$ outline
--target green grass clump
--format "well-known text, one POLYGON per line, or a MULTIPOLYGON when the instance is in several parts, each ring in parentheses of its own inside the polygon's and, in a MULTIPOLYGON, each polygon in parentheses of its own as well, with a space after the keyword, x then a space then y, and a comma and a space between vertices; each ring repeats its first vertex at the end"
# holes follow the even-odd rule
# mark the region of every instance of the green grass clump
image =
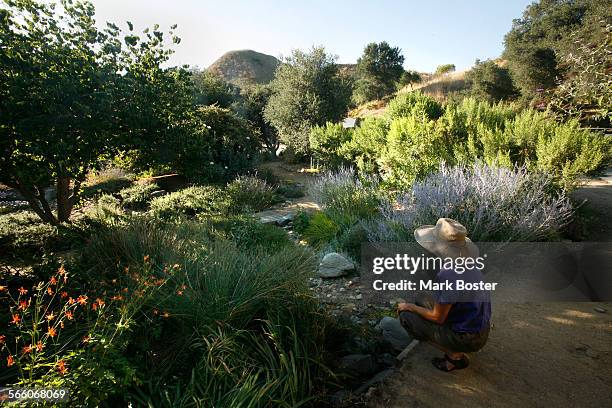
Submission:
POLYGON ((322 365, 327 339, 328 322, 319 309, 306 284, 307 278, 313 274, 316 264, 313 253, 303 246, 286 244, 279 246, 264 238, 253 240, 262 231, 244 216, 228 221, 212 218, 207 222, 185 221, 169 224, 152 220, 131 222, 125 227, 114 227, 94 237, 78 262, 79 269, 106 281, 115 280, 124 285, 126 280, 136 277, 138 282, 145 281, 150 274, 164 279, 155 296, 146 298, 139 307, 138 314, 150 318, 132 323, 131 330, 115 341, 124 345, 126 363, 132 367, 139 366, 139 382, 130 382, 116 397, 124 403, 130 402, 155 406, 278 406, 279 401, 288 406, 295 406, 315 398, 314 392, 324 379, 326 372, 322 365), (142 270, 144 258, 148 275, 142 270))
POLYGON ((303 233, 303 238, 310 244, 316 247, 324 244, 334 239, 341 230, 341 226, 328 215, 323 212, 316 212, 310 219, 303 233))

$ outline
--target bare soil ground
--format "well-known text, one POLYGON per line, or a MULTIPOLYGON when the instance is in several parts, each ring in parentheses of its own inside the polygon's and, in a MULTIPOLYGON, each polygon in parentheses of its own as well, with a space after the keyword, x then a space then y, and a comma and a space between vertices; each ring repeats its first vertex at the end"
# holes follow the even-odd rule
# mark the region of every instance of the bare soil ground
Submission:
MULTIPOLYGON (((471 355, 471 365, 466 369, 446 374, 434 368, 430 361, 441 353, 428 344, 419 344, 404 362, 398 374, 391 377, 369 404, 375 407, 612 407, 612 303, 553 303, 531 304, 506 303, 493 305, 493 326, 488 343, 482 351, 471 355), (594 308, 603 308, 607 312, 601 313, 594 308)), ((592 180, 573 193, 574 198, 585 200, 597 219, 589 232, 588 241, 612 241, 612 171, 602 177, 592 180)), ((602 265, 601 273, 612 273, 612 265, 602 265)))

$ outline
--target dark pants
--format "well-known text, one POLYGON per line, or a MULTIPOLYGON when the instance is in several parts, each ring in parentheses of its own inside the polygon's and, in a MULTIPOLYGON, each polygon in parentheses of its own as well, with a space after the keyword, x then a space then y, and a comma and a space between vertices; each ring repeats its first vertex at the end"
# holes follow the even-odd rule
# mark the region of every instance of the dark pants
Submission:
MULTIPOLYGON (((423 341, 427 341, 435 343, 452 352, 474 352, 480 350, 485 344, 488 338, 489 331, 488 327, 480 332, 476 333, 462 333, 453 331, 449 323, 437 324, 425 319, 415 313, 409 312, 401 312, 399 318, 402 325, 414 338, 423 341)), ((417 298, 416 304, 429 309, 433 309, 434 305, 434 301, 430 294, 423 294, 417 298)))

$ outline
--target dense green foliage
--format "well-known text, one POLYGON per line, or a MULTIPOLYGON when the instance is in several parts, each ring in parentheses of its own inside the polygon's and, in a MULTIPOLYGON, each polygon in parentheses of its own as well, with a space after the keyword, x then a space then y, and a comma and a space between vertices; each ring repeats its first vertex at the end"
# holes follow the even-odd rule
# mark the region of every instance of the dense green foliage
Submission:
POLYGON ((585 43, 598 43, 603 39, 597 32, 598 26, 612 23, 612 17, 610 13, 610 3, 606 1, 602 2, 591 0, 543 0, 530 4, 524 12, 522 17, 514 20, 512 28, 505 38, 505 48, 503 57, 508 60, 509 66, 514 82, 525 98, 531 99, 543 90, 556 87, 556 78, 573 68, 560 64, 560 55, 571 52, 576 48, 571 33, 575 32, 585 43))
POLYGON ((322 126, 316 126, 311 130, 309 140, 313 157, 320 161, 323 165, 327 166, 336 167, 343 163, 337 152, 341 145, 351 140, 351 129, 345 129, 341 123, 333 123, 329 122, 322 126))
POLYGON ((508 68, 501 67, 491 60, 483 61, 476 60, 475 66, 471 70, 466 73, 465 79, 469 86, 471 95, 479 99, 487 100, 493 102, 510 99, 517 95, 517 91, 514 87, 508 68))
MULTIPOLYGON (((396 187, 410 185, 414 179, 422 177, 439 168, 441 164, 473 163, 478 160, 502 166, 526 165, 531 170, 547 171, 555 176, 556 182, 569 188, 579 175, 592 174, 610 162, 612 155, 611 144, 609 140, 580 127, 576 119, 561 123, 548 114, 530 109, 521 110, 517 105, 504 103, 492 104, 470 98, 443 106, 431 98, 417 92, 400 94, 388 104, 388 119, 383 118, 366 120, 355 130, 345 134, 351 138, 334 151, 331 147, 338 144, 330 144, 322 148, 320 142, 313 144, 313 149, 325 155, 327 163, 352 162, 361 171, 367 174, 374 171, 381 175, 385 183, 396 187)), ((329 125, 317 131, 323 135, 319 139, 333 139, 335 126, 329 125)))
POLYGON ((201 105, 216 105, 223 108, 230 108, 234 102, 240 91, 238 87, 225 81, 211 72, 204 70, 193 70, 190 75, 194 85, 195 95, 195 103, 201 105))
POLYGON ((255 131, 255 134, 261 141, 262 146, 267 150, 270 156, 275 157, 280 143, 277 130, 264 118, 264 111, 272 94, 272 88, 268 85, 249 85, 242 88, 240 92, 240 97, 236 111, 251 124, 255 131))
POLYGON ((398 87, 400 89, 406 86, 410 86, 412 89, 412 85, 418 83, 422 81, 422 77, 421 76, 418 72, 414 71, 404 71, 401 76, 399 80, 398 87))
POLYGON ((365 46, 362 56, 357 60, 357 74, 358 78, 353 95, 353 100, 358 104, 372 100, 379 99, 395 91, 397 83, 404 72, 402 65, 405 60, 398 47, 391 47, 388 43, 384 41, 380 43, 371 43, 365 46))
POLYGON ((350 97, 350 87, 347 79, 340 76, 334 57, 327 54, 323 48, 319 47, 306 52, 295 50, 278 69, 275 77, 271 84, 272 94, 266 107, 264 113, 265 118, 277 129, 281 141, 297 154, 302 155, 309 151, 308 140, 310 129, 316 125, 321 125, 328 121, 336 122, 346 113, 350 97))

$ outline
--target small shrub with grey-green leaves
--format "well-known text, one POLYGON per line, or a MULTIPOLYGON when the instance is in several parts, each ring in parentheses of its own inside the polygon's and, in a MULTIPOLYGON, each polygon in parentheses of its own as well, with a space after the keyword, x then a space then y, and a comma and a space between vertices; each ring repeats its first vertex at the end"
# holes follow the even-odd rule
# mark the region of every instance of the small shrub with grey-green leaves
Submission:
POLYGON ((387 230, 390 240, 394 240, 400 235, 405 237, 420 225, 433 224, 441 217, 453 218, 465 225, 471 238, 480 241, 541 241, 558 239, 560 232, 572 220, 573 208, 563 190, 555 190, 552 177, 544 173, 528 173, 526 167, 502 168, 476 162, 473 166, 459 166, 451 168, 442 165, 438 171, 413 184, 410 190, 399 194, 396 204, 383 206, 381 210, 383 217, 382 226, 375 227, 369 237, 384 240, 381 230, 387 230), (408 233, 398 232, 397 227, 404 228, 408 233))
POLYGON ((254 176, 240 176, 228 184, 225 191, 232 204, 232 211, 237 213, 244 212, 255 212, 263 210, 270 207, 274 202, 275 188, 269 185, 266 181, 254 176))
POLYGON ((321 205, 326 213, 340 215, 344 217, 352 217, 360 219, 370 218, 377 214, 379 206, 383 200, 380 193, 378 178, 371 176, 357 177, 351 168, 342 167, 337 171, 327 173, 316 179, 309 187, 309 192, 315 201, 321 205))
POLYGON ((150 206, 153 215, 163 219, 179 218, 182 216, 194 216, 197 214, 206 214, 210 215, 227 214, 230 210, 232 206, 231 202, 227 194, 223 189, 212 186, 193 186, 156 198, 151 201, 150 206))

